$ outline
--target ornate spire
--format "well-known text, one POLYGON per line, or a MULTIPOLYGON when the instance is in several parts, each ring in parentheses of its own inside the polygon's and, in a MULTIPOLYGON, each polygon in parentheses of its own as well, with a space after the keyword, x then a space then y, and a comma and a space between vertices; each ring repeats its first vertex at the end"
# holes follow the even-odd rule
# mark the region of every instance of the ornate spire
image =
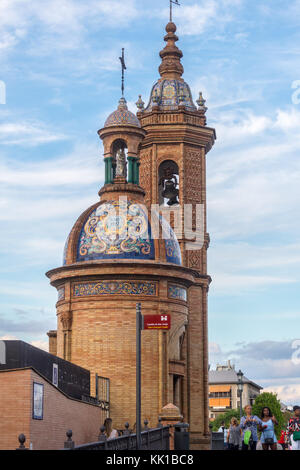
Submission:
POLYGON ((162 58, 162 62, 159 68, 159 72, 162 78, 167 79, 180 79, 184 71, 183 67, 180 60, 183 55, 181 50, 177 47, 175 43, 178 39, 177 35, 175 34, 176 30, 176 26, 173 22, 169 22, 166 27, 166 31, 167 33, 164 39, 167 43, 164 49, 160 53, 160 57, 162 58))

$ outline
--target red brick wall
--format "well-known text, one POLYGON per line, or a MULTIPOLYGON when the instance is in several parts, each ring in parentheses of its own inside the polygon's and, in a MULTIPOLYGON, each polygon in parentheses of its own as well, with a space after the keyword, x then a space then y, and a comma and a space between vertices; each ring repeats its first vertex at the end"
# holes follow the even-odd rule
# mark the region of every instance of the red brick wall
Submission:
POLYGON ((19 446, 18 439, 18 435, 22 433, 29 437, 30 431, 31 395, 30 393, 31 383, 31 370, 18 370, 20 371, 6 372, 0 372, 0 450, 4 450, 7 449, 12 450, 19 446))
POLYGON ((51 450, 63 448, 67 429, 73 429, 73 439, 77 445, 98 440, 99 429, 105 418, 103 411, 96 406, 70 399, 31 369, 0 372, 0 449, 15 449, 18 445, 18 435, 23 432, 26 436, 26 448, 32 443, 33 450, 51 450), (32 420, 32 393, 34 381, 44 385, 44 420, 32 420))

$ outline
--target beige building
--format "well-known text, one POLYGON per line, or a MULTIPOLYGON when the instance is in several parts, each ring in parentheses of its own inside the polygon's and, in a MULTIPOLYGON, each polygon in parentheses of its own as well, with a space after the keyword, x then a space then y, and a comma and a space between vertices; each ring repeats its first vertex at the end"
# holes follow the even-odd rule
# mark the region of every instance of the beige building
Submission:
MULTIPOLYGON (((229 360, 227 365, 217 365, 215 370, 209 371, 209 416, 211 421, 219 415, 231 409, 239 409, 240 405, 240 398, 238 392, 238 379, 237 372, 234 365, 232 365, 229 360)), ((242 405, 243 407, 249 404, 252 405, 262 389, 263 388, 244 376, 243 379, 243 384, 242 405)))

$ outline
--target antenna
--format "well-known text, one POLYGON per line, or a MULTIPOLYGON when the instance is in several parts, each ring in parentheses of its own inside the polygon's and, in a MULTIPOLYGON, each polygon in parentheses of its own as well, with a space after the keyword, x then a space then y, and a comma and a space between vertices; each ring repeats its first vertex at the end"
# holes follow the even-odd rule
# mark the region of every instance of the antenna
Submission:
POLYGON ((122 55, 123 56, 119 57, 121 63, 122 71, 122 79, 121 84, 122 98, 124 95, 124 70, 126 70, 126 68, 124 56, 124 48, 122 48, 122 55))
POLYGON ((172 22, 172 4, 174 4, 180 6, 180 4, 178 0, 169 0, 170 2, 170 22, 172 22))

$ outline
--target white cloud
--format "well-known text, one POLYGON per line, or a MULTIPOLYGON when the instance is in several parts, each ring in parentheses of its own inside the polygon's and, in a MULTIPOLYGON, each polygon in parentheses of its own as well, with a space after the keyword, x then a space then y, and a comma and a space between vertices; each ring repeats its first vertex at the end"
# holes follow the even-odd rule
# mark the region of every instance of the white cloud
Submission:
POLYGON ((61 133, 54 133, 50 132, 48 128, 41 123, 35 122, 8 122, 0 124, 0 143, 3 145, 28 145, 33 146, 48 143, 64 140, 68 138, 67 136, 61 133))
POLYGON ((29 35, 35 25, 39 30, 39 39, 34 48, 36 54, 47 53, 47 46, 50 51, 68 49, 74 49, 84 44, 84 37, 91 27, 97 28, 114 27, 122 27, 137 17, 139 11, 135 5, 135 0, 129 0, 125 3, 120 0, 87 0, 83 2, 76 0, 30 0, 1 0, 0 9, 0 32, 7 35, 2 47, 10 48, 16 45, 20 40, 29 35))
POLYGON ((31 345, 43 350, 47 352, 49 352, 49 343, 47 341, 39 340, 35 340, 30 342, 31 345))

